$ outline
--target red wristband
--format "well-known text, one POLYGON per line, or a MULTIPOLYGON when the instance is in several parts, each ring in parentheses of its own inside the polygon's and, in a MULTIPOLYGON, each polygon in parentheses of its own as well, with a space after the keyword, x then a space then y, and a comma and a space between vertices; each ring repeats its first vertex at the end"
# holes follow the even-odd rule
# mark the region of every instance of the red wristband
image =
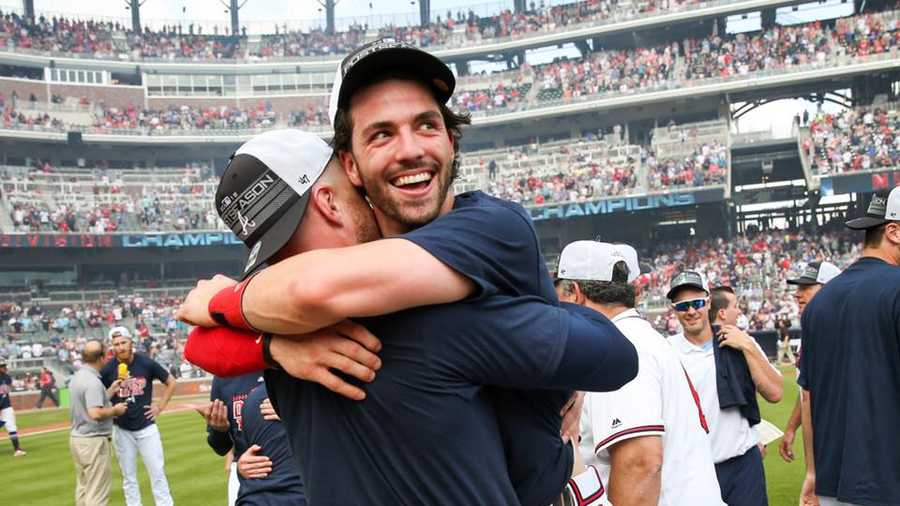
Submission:
POLYGON ((184 356, 187 361, 217 376, 224 377, 232 377, 264 370, 268 367, 263 356, 263 343, 260 335, 256 333, 224 327, 208 328, 196 327, 191 331, 184 349, 184 356))
POLYGON ((249 324, 244 316, 242 308, 242 301, 244 293, 250 281, 257 274, 255 273, 235 286, 222 289, 211 299, 208 305, 208 311, 211 317, 220 325, 232 327, 237 329, 252 330, 258 333, 259 332, 249 324))

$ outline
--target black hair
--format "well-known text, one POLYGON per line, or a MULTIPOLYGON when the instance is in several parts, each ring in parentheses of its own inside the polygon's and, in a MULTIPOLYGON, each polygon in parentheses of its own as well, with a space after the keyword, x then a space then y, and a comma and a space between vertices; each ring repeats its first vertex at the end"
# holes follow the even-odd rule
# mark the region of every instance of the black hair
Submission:
MULTIPOLYGON (((441 115, 446 129, 450 134, 453 143, 454 159, 451 171, 451 182, 458 177, 459 167, 459 148, 463 125, 471 125, 471 117, 468 112, 456 113, 435 97, 441 115)), ((347 107, 339 107, 336 112, 334 123, 334 133, 331 144, 336 153, 345 152, 352 152, 352 136, 353 128, 352 115, 347 107)), ((420 77, 408 72, 395 71, 387 72, 378 78, 371 81, 369 85, 389 79, 399 79, 417 82, 431 91, 431 87, 426 81, 420 77)))
POLYGON ((624 261, 619 261, 614 266, 612 276, 612 281, 580 280, 575 280, 585 297, 592 302, 599 304, 620 304, 630 308, 634 308, 636 303, 636 291, 634 286, 627 281, 629 273, 628 267, 624 261))

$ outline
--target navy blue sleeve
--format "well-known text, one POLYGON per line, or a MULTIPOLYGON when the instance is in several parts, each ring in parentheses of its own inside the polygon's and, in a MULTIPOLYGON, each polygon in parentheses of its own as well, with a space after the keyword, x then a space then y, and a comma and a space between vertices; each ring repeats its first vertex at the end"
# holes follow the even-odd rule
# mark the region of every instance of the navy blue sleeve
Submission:
MULTIPOLYGON (((213 429, 207 424, 207 443, 219 456, 224 456, 233 446, 229 431, 221 432, 213 429)), ((218 399, 225 403, 229 402, 222 398, 221 387, 221 378, 215 377, 212 382, 210 397, 210 401, 218 399)))
POLYGON ((555 371, 563 352, 568 332, 569 319, 564 311, 537 297, 519 297, 493 296, 481 302, 468 302, 454 305, 459 312, 448 317, 466 319, 470 323, 465 331, 457 333, 454 339, 445 339, 440 335, 432 336, 432 351, 428 358, 434 368, 447 372, 451 376, 472 384, 518 388, 533 388, 545 386, 544 381, 555 371))
POLYGON ((511 295, 549 295, 535 289, 536 281, 541 279, 543 262, 533 227, 526 217, 507 207, 492 205, 488 206, 473 206, 456 209, 425 226, 401 236, 423 248, 436 258, 474 282, 476 289, 471 298, 476 299, 496 293, 511 295))
POLYGON ((799 357, 798 358, 798 373, 797 382, 800 387, 805 390, 809 390, 807 367, 811 350, 810 344, 812 340, 805 338, 812 332, 810 320, 808 316, 811 311, 811 306, 815 299, 814 297, 807 306, 801 315, 801 325, 802 337, 799 357))
POLYGON ((571 389, 602 392, 617 390, 636 377, 638 370, 638 356, 633 344, 625 337, 611 321, 601 314, 585 307, 573 304, 561 303, 560 307, 569 312, 570 320, 568 337, 562 358, 555 372, 548 378, 547 383, 571 389))

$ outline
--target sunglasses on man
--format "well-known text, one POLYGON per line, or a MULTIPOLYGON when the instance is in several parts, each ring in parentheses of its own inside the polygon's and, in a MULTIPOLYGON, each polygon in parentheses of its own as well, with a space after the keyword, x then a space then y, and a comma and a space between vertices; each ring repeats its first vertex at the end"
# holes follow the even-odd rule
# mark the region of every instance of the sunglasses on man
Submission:
POLYGON ((709 297, 701 298, 687 300, 672 304, 672 307, 678 312, 687 312, 692 308, 695 310, 699 310, 706 306, 709 301, 709 297))

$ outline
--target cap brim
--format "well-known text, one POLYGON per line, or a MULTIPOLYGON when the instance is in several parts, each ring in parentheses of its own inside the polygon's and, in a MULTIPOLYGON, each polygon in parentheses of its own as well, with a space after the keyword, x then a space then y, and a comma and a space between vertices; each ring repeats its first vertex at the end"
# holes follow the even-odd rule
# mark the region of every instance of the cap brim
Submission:
POLYGON ((449 68, 438 58, 424 51, 410 48, 397 47, 383 50, 368 55, 352 66, 347 74, 342 78, 338 101, 338 107, 346 107, 351 96, 358 90, 386 72, 395 71, 407 71, 424 79, 433 89, 441 103, 446 103, 452 94, 455 87, 455 78, 449 68), (434 82, 436 80, 443 82, 447 89, 441 89, 441 85, 434 82))
POLYGON ((283 213, 271 227, 255 241, 253 245, 248 245, 252 249, 258 242, 262 243, 256 257, 252 263, 247 263, 241 276, 241 281, 254 272, 270 258, 283 248, 294 234, 304 215, 309 198, 309 191, 303 195, 283 213))
POLYGON ((786 280, 786 283, 790 285, 814 285, 820 283, 816 280, 811 278, 805 277, 800 277, 798 278, 786 280))
POLYGON ((846 221, 845 227, 856 230, 862 230, 872 228, 888 222, 889 221, 881 217, 865 216, 846 221))
POLYGON ((673 295, 679 290, 685 288, 696 288, 705 292, 709 293, 706 288, 699 284, 693 283, 684 283, 671 288, 667 293, 666 296, 667 299, 672 300, 673 295))

